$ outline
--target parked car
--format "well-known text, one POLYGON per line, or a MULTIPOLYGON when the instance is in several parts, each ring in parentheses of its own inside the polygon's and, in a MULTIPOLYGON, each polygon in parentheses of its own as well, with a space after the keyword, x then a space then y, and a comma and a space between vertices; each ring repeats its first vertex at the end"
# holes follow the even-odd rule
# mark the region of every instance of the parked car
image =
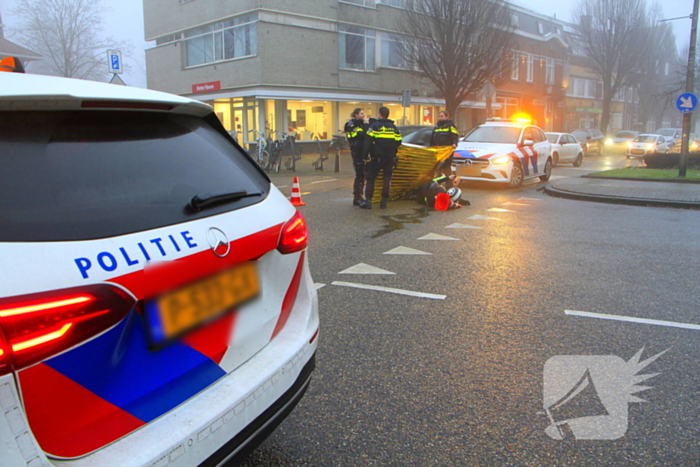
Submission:
POLYGON ((559 133, 547 132, 545 134, 552 146, 552 154, 553 166, 555 166, 559 163, 572 163, 574 167, 578 167, 582 166, 583 152, 582 146, 578 142, 573 135, 565 133, 559 133))
POLYGON ((551 153, 551 146, 544 133, 539 127, 527 123, 505 120, 494 120, 475 127, 458 143, 453 159, 457 174, 464 180, 482 181, 505 184, 512 188, 520 187, 524 180, 538 177, 544 181, 550 179, 553 163, 551 153))
POLYGON ((600 130, 594 129, 580 129, 572 132, 571 133, 581 145, 584 151, 584 156, 594 152, 600 155, 602 153, 602 149, 604 142, 604 136, 600 130))
POLYGON ((628 144, 628 148, 626 154, 628 158, 636 157, 641 158, 648 154, 659 153, 667 153, 669 150, 669 144, 664 136, 656 134, 641 134, 628 144))
POLYGON ((405 135, 401 129, 400 130, 402 133, 402 144, 406 145, 410 145, 422 147, 430 147, 430 142, 434 127, 422 127, 405 135))
POLYGON ((662 135, 665 139, 668 144, 668 150, 671 151, 680 149, 681 142, 682 138, 682 128, 661 128, 656 130, 655 134, 662 135))
POLYGON ((275 428, 304 395, 314 369, 319 325, 317 297, 308 266, 306 221, 223 127, 210 106, 197 100, 144 89, 49 76, 0 72, 0 321, 0 463, 4 466, 47 465, 192 466, 235 462, 275 428))
POLYGON ((629 142, 639 135, 640 133, 636 131, 626 131, 619 131, 613 136, 605 140, 605 149, 610 150, 619 150, 626 151, 629 142))

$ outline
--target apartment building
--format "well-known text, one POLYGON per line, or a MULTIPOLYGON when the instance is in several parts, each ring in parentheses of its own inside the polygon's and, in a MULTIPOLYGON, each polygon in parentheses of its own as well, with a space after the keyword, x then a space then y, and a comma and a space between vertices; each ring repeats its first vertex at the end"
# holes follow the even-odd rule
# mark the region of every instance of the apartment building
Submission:
MULTIPOLYGON (((361 107, 372 117, 383 104, 391 109, 391 117, 402 125, 434 125, 444 102, 431 84, 411 71, 398 54, 399 38, 392 27, 401 20, 403 0, 301 0, 297 2, 282 2, 270 0, 144 0, 145 38, 156 41, 156 46, 146 51, 148 87, 203 100, 211 104, 227 129, 242 132, 246 143, 255 139, 251 130, 282 131, 295 130, 300 141, 328 140, 340 130, 354 108, 361 107), (401 107, 401 92, 404 88, 412 90, 411 107, 401 107)), ((509 76, 495 77, 497 91, 492 102, 493 116, 509 117, 520 110, 532 114, 537 123, 549 130, 558 130, 564 114, 562 87, 567 46, 561 37, 562 24, 550 18, 519 7, 513 7, 513 19, 518 39, 510 56, 514 67, 509 76)), ((484 120, 486 105, 483 94, 467 97, 454 119, 462 133, 484 120)))

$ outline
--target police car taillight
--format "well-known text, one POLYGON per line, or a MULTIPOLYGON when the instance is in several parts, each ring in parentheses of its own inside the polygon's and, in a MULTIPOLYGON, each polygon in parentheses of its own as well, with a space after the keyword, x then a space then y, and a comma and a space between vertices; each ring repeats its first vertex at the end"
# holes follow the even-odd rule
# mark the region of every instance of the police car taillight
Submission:
POLYGON ((307 225, 304 218, 299 211, 296 211, 295 215, 283 226, 280 237, 277 250, 284 254, 287 254, 303 250, 308 246, 308 232, 307 225))
POLYGON ((0 299, 0 375, 39 362, 64 351, 94 336, 111 327, 123 319, 136 303, 134 299, 122 290, 107 285, 95 285, 85 287, 0 299))

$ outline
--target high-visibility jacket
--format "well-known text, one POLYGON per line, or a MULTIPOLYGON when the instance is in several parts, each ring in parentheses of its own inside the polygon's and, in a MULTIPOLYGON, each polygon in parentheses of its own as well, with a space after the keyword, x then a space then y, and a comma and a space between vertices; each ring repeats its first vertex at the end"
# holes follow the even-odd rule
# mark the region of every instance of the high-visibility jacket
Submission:
POLYGON ((383 160, 393 160, 402 141, 402 137, 398 129, 394 124, 393 120, 381 118, 370 124, 365 141, 365 147, 364 149, 365 159, 369 158, 383 160))
POLYGON ((450 120, 445 120, 441 121, 438 121, 436 126, 433 130, 430 142, 430 146, 449 146, 457 144, 459 137, 459 133, 454 123, 450 120))
POLYGON ((362 150, 364 147, 365 140, 369 124, 367 124, 361 119, 352 119, 345 123, 344 130, 351 149, 358 149, 362 150))

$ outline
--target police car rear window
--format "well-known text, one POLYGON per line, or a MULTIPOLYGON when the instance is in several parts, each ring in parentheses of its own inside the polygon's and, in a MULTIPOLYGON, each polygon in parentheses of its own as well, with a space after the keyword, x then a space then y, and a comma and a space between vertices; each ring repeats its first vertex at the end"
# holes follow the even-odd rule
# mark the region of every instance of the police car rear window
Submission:
POLYGON ((67 241, 110 237, 179 223, 249 206, 262 200, 269 193, 269 182, 249 158, 202 118, 162 113, 94 111, 55 112, 0 112, 0 241, 67 241), (195 195, 238 192, 262 194, 221 204, 196 212, 186 207, 195 195))

